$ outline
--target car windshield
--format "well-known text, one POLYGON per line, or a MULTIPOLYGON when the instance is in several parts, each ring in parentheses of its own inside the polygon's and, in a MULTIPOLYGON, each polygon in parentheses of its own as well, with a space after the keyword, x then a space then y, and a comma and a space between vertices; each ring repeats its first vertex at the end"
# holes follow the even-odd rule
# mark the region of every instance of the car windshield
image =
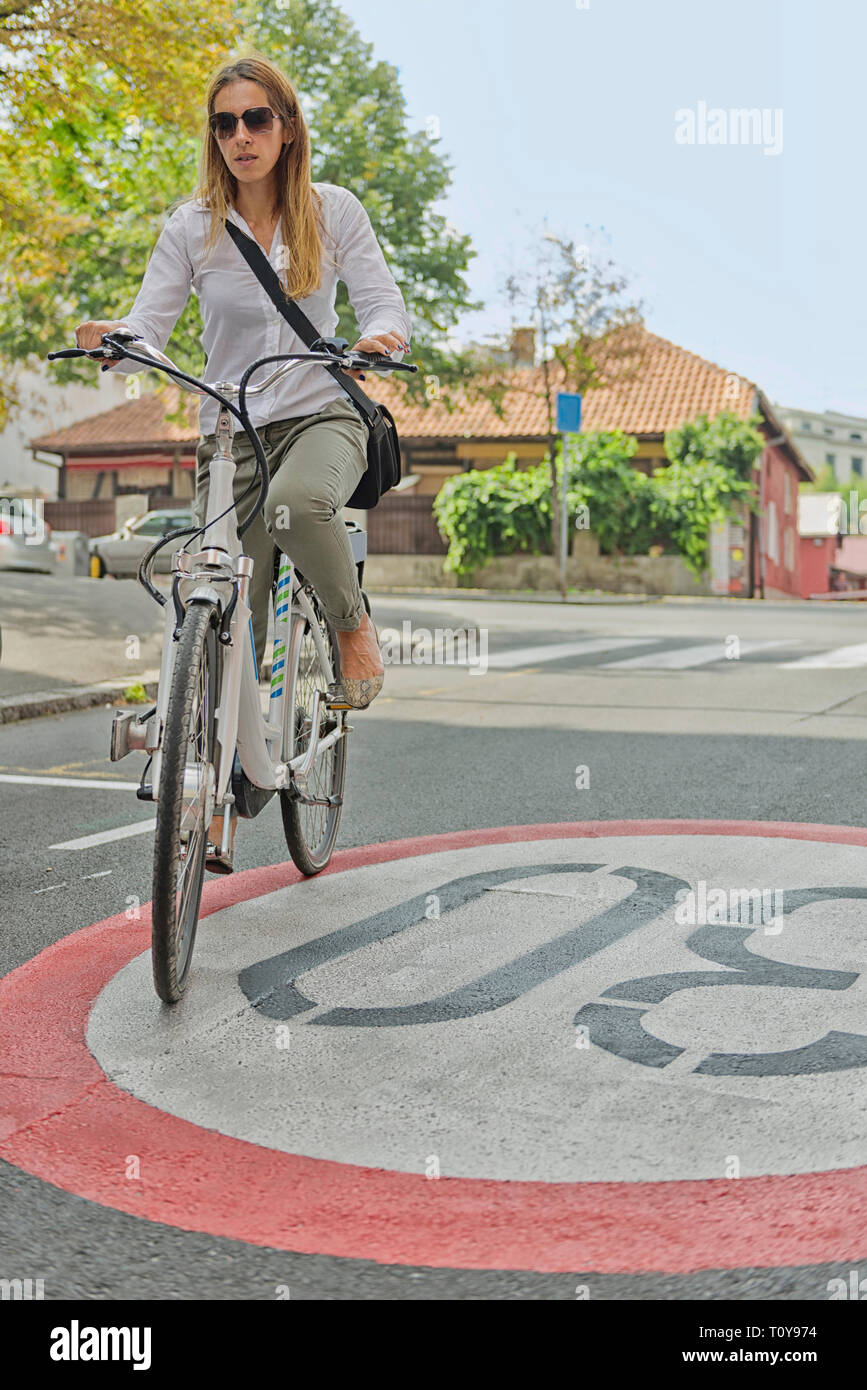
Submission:
POLYGON ((161 515, 154 515, 141 518, 131 524, 129 529, 140 535, 162 535, 165 529, 165 517, 161 515))

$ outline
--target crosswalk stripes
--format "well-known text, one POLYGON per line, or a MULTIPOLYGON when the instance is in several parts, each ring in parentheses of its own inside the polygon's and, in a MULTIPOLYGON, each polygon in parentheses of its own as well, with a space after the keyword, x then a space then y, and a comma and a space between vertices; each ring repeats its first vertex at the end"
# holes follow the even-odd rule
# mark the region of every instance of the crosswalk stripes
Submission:
POLYGON ((786 669, 800 669, 813 668, 832 669, 853 668, 867 665, 867 643, 860 643, 834 649, 780 664, 786 669))
POLYGON ((644 653, 632 657, 601 663, 606 669, 687 669, 725 660, 729 661, 775 648, 794 645, 794 641, 788 639, 760 640, 739 640, 737 657, 729 657, 723 641, 644 653))
POLYGON ((636 671, 685 671, 724 664, 730 666, 741 662, 771 665, 778 669, 854 669, 867 666, 867 642, 834 648, 799 657, 791 649, 805 645, 801 638, 759 640, 740 639, 736 655, 729 656, 726 641, 684 643, 676 639, 627 637, 619 638, 600 637, 516 648, 491 654, 486 661, 489 668, 516 670, 576 658, 570 669, 594 669, 617 672, 636 671), (630 656, 617 656, 616 652, 631 648, 630 656), (596 661, 585 658, 608 658, 596 661))
POLYGON ((562 643, 555 643, 514 649, 491 655, 487 658, 487 667, 507 669, 530 666, 540 662, 558 660, 571 656, 583 656, 653 643, 653 638, 625 638, 594 638, 562 643))

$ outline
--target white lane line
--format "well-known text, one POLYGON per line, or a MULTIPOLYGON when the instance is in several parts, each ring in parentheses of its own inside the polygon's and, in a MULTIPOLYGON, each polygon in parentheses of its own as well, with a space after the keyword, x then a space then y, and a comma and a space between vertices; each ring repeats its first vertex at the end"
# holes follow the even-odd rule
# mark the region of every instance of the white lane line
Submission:
POLYGON ((486 661, 489 668, 513 668, 534 665, 542 662, 551 661, 574 655, 581 655, 646 645, 658 639, 650 638, 597 638, 564 643, 543 645, 521 648, 489 656, 486 661))
POLYGON ((113 870, 105 870, 81 876, 82 880, 99 878, 100 877, 112 875, 113 870))
POLYGON ((156 828, 156 818, 129 825, 50 845, 49 849, 59 849, 80 850, 134 836, 151 832, 156 828))
POLYGON ((114 790, 125 789, 135 790, 140 783, 131 781, 109 781, 92 778, 69 778, 11 774, 0 774, 0 783, 88 788, 95 789, 110 789, 114 790))
POLYGON ((34 891, 34 895, 54 891, 69 885, 65 880, 64 882, 40 889, 34 891))
MULTIPOLYGON (((704 644, 640 655, 635 657, 601 663, 605 669, 633 669, 640 668, 651 669, 684 669, 724 661, 735 664, 738 658, 727 658, 725 642, 721 640, 714 643, 704 644)), ((767 641, 740 640, 739 647, 739 656, 782 646, 793 645, 800 639, 775 639, 767 641)))
POLYGON ((784 669, 827 668, 852 668, 867 665, 867 643, 862 643, 835 648, 816 655, 781 664, 784 669))

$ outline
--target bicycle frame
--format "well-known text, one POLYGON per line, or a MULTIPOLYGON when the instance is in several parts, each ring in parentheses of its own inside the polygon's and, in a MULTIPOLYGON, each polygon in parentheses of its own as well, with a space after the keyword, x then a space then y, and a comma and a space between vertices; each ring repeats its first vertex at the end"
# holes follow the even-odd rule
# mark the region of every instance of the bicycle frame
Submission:
MULTIPOLYGON (((253 363, 239 383, 206 383, 182 372, 162 351, 131 333, 102 334, 102 344, 122 362, 125 345, 131 341, 139 350, 129 349, 132 361, 164 368, 182 388, 219 399, 215 454, 211 460, 209 498, 203 530, 210 534, 208 543, 193 556, 180 549, 173 558, 171 604, 161 598, 146 575, 146 559, 140 567, 139 579, 166 610, 157 703, 149 717, 140 721, 135 713, 118 712, 113 720, 110 757, 115 762, 136 748, 150 754, 151 783, 139 785, 139 799, 157 801, 162 767, 162 746, 178 638, 188 605, 202 602, 217 608, 220 618, 219 639, 225 651, 219 701, 216 711, 216 764, 208 766, 204 816, 209 822, 216 807, 230 807, 236 798, 232 784, 236 750, 245 780, 266 794, 284 790, 306 804, 332 804, 307 794, 308 780, 318 758, 350 730, 343 710, 335 710, 334 726, 288 763, 283 756, 289 729, 295 737, 296 711, 286 708, 287 691, 295 691, 296 681, 286 662, 299 662, 301 639, 308 624, 329 686, 335 678, 329 652, 311 600, 312 588, 299 582, 289 557, 282 555, 277 587, 274 657, 268 715, 263 719, 248 594, 254 561, 242 551, 235 520, 233 439, 235 402, 264 393, 290 370, 317 361, 351 370, 361 366, 417 372, 416 365, 391 363, 382 355, 347 352, 345 339, 321 339, 309 353, 276 355, 253 363), (282 364, 255 388, 246 386, 252 372, 274 360, 282 364)), ((183 800, 201 800, 200 764, 184 772, 183 800)), ((314 690, 311 710, 304 712, 311 728, 319 731, 323 692, 314 690)), ((365 559, 366 535, 358 529, 350 539, 356 564, 365 559)), ((49 354, 49 358, 90 355, 96 350, 78 348, 49 354)), ((230 817, 224 814, 223 849, 228 845, 230 817)), ((248 415, 238 415, 253 429, 248 415)))
MULTIPOLYGON (((295 708, 285 709, 290 688, 294 701, 295 684, 285 662, 299 659, 295 651, 307 623, 325 672, 333 679, 331 657, 306 587, 299 581, 290 558, 282 553, 275 597, 275 624, 270 697, 267 718, 263 717, 248 595, 254 560, 243 553, 233 509, 235 464, 231 446, 235 428, 231 412, 221 403, 216 433, 216 449, 210 464, 210 483, 205 527, 210 543, 193 555, 179 549, 173 557, 173 598, 166 606, 156 709, 132 742, 129 721, 125 725, 127 747, 143 747, 152 757, 148 800, 158 798, 162 760, 161 737, 164 728, 182 615, 190 604, 201 602, 218 606, 222 632, 231 609, 216 718, 216 761, 214 781, 207 798, 207 819, 220 807, 235 800, 231 788, 236 748, 243 772, 254 786, 269 792, 291 789, 300 800, 307 800, 307 780, 319 756, 351 730, 343 712, 335 712, 336 727, 289 762, 282 760, 286 731, 295 727, 295 708)), ((363 559, 366 536, 360 530, 352 537, 355 560, 363 559)), ((316 691, 310 716, 312 727, 318 729, 322 695, 316 691)), ((196 798, 199 787, 190 785, 189 795, 196 798)))

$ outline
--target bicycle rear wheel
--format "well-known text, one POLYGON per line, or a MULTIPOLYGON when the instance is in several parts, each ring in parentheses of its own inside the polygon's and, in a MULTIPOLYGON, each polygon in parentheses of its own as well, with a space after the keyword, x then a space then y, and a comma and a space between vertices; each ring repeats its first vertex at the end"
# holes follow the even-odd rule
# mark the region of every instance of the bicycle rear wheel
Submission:
MULTIPOLYGON (((339 646, 333 629, 314 603, 318 633, 313 632, 309 620, 295 623, 287 656, 288 685, 286 695, 283 759, 287 762, 306 751, 313 737, 321 738, 340 727, 345 717, 343 712, 326 710, 324 700, 329 682, 340 678, 339 646), (318 736, 311 726, 314 691, 322 691, 318 736)), ((340 819, 346 767, 346 738, 344 734, 315 761, 306 791, 320 804, 309 805, 283 790, 280 794, 281 812, 287 846, 294 863, 304 875, 314 875, 326 867, 333 853, 340 819)))
POLYGON ((208 830, 214 803, 215 780, 214 749, 220 651, 215 628, 218 612, 215 606, 195 603, 186 610, 176 655, 162 741, 162 762, 157 801, 157 819, 154 848, 152 923, 152 961, 155 990, 164 1003, 179 1001, 186 987, 200 908, 208 830))

